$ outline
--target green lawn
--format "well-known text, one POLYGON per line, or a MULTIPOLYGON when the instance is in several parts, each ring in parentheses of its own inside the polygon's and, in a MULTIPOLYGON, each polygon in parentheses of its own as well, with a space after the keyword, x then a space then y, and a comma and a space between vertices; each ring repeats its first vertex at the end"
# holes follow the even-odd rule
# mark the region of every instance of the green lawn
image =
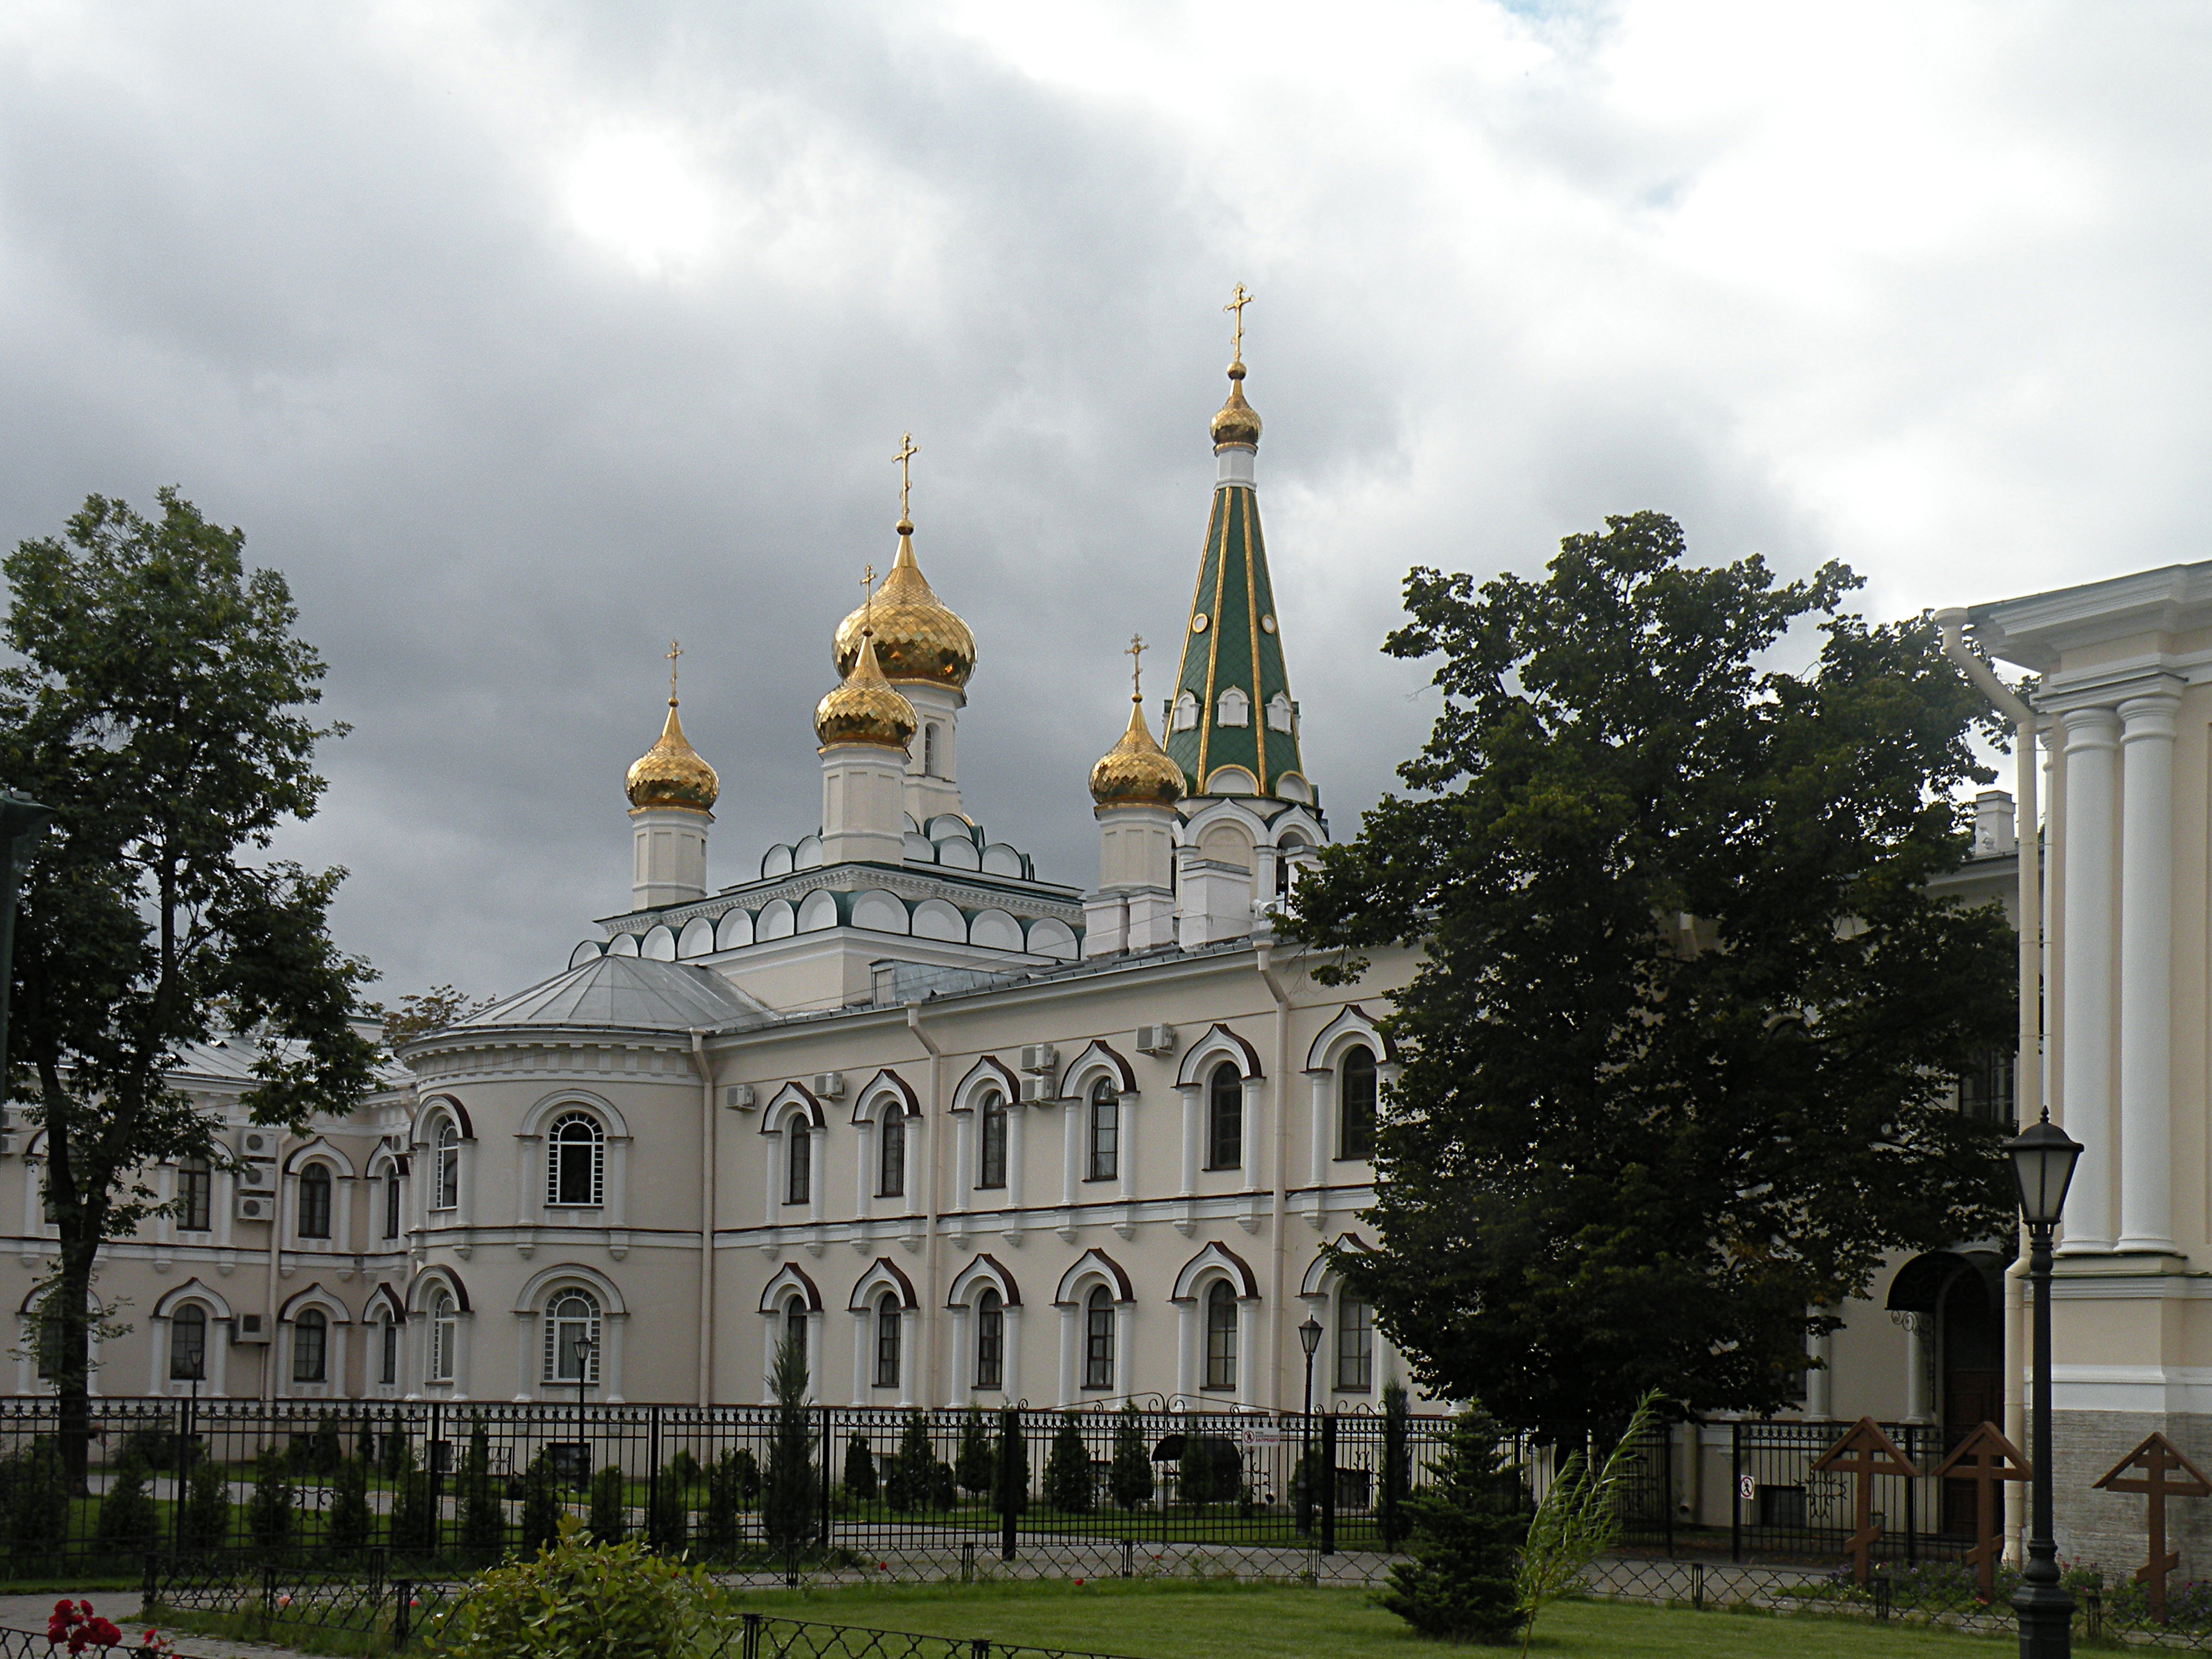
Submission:
MULTIPOLYGON (((744 1607, 773 1615, 911 1632, 1129 1656, 1133 1659, 1421 1659, 1437 1651, 1362 1590, 1234 1583, 1164 1583, 1109 1579, 1084 1584, 1024 1581, 970 1586, 880 1585, 821 1591, 748 1593, 744 1607)), ((1553 1659, 1595 1659, 1631 1654, 1650 1659, 1996 1659, 1993 1638, 1817 1616, 1778 1617, 1592 1602, 1565 1602, 1547 1608, 1538 1622, 1532 1650, 1553 1659)))

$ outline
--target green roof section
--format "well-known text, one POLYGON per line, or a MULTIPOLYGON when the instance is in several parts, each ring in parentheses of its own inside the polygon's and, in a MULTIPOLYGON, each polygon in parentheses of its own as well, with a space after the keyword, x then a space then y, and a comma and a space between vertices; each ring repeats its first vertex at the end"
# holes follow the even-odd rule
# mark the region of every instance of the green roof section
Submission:
POLYGON ((1261 796, 1279 796, 1276 782, 1285 773, 1304 774, 1255 492, 1248 482, 1223 482, 1215 488, 1205 549, 1191 605, 1175 693, 1168 708, 1166 750, 1182 769, 1192 794, 1218 793, 1206 785, 1224 766, 1243 768, 1261 796))

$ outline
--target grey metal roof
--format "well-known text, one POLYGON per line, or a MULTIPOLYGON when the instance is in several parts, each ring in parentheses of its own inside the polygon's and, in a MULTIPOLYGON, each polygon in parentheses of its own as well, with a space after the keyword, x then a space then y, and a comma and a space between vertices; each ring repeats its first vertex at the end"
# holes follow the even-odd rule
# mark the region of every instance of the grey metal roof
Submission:
POLYGON ((640 957, 601 957, 542 982, 457 1023, 451 1030, 525 1026, 675 1030, 755 1026, 772 1022, 773 1012, 704 968, 640 957))

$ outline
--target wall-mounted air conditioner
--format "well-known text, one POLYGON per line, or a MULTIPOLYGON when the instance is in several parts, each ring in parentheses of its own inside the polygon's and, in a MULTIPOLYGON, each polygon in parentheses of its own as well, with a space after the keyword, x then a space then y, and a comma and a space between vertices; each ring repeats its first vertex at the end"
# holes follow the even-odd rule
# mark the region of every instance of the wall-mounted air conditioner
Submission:
POLYGON ((750 1110, 755 1109, 757 1101, 754 1086, 750 1084, 724 1085, 722 1091, 722 1103, 726 1109, 732 1110, 750 1110))
POLYGON ((826 1072, 814 1076, 812 1079, 812 1091, 818 1098, 831 1099, 842 1099, 846 1092, 845 1075, 841 1072, 826 1072))
POLYGON ((266 1194, 274 1192, 276 1184, 276 1170, 273 1164, 248 1164, 236 1173, 236 1184, 240 1191, 266 1194))
POLYGON ((1031 1044, 1024 1046, 1021 1051, 1020 1069, 1027 1073, 1047 1073, 1054 1070, 1058 1063, 1057 1048, 1050 1044, 1031 1044))
POLYGON ((276 1159, 278 1132, 270 1128, 248 1126, 235 1131, 232 1138, 233 1149, 241 1159, 272 1162, 276 1159))
POLYGON ((1058 1097, 1053 1080, 1048 1076, 1028 1075, 1021 1078, 1019 1086, 1019 1100, 1025 1104, 1050 1103, 1058 1097))
POLYGON ((1152 1024, 1138 1028, 1135 1034, 1135 1047, 1142 1053, 1158 1057, 1170 1054, 1175 1051, 1177 1041, 1176 1028, 1166 1024, 1152 1024))
POLYGON ((266 1222, 273 1219, 276 1204, 274 1194, 239 1193, 234 1199, 234 1213, 237 1219, 242 1221, 266 1222))
POLYGON ((247 1344, 267 1344, 271 1339, 264 1326, 264 1316, 259 1314, 246 1314, 238 1316, 234 1325, 233 1341, 234 1345, 247 1344))

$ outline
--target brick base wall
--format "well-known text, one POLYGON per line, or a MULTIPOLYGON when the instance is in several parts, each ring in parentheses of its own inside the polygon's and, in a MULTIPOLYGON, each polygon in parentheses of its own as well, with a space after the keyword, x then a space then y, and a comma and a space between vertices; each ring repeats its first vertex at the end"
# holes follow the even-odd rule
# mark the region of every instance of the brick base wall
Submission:
MULTIPOLYGON (((2212 1474, 2212 1415, 2081 1411, 2055 1411, 2052 1422, 2055 1531, 2061 1561, 2100 1565, 2111 1579, 2143 1565, 2148 1553, 2144 1498, 2095 1490, 2093 1484, 2152 1431, 2161 1431, 2198 1468, 2212 1474)), ((2167 1501, 2167 1544, 2181 1556, 2174 1583, 2212 1577, 2212 1498, 2167 1501)))

